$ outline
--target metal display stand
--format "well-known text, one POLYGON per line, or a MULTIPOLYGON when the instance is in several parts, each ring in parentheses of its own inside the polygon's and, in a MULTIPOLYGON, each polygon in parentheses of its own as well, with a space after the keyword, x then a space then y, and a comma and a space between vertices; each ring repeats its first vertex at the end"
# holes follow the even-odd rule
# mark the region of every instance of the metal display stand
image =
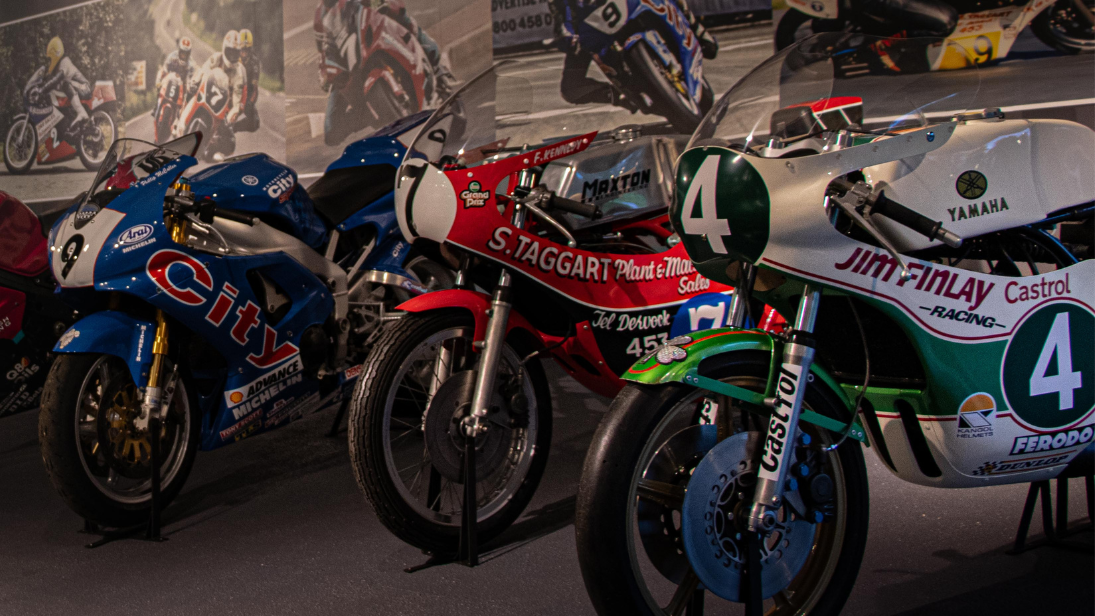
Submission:
POLYGON ((1068 476, 1057 477, 1057 516, 1054 524, 1053 508, 1050 492, 1050 480, 1037 481, 1030 484, 1013 547, 1007 553, 1011 555, 1017 555, 1038 547, 1047 546, 1089 552, 1089 547, 1074 542, 1062 541, 1066 536, 1092 530, 1093 510, 1093 496, 1095 496, 1095 478, 1089 475, 1084 478, 1086 493, 1088 521, 1068 530, 1068 476), (1042 522, 1045 534, 1045 538, 1027 544, 1027 539, 1030 526, 1039 497, 1041 497, 1042 522))

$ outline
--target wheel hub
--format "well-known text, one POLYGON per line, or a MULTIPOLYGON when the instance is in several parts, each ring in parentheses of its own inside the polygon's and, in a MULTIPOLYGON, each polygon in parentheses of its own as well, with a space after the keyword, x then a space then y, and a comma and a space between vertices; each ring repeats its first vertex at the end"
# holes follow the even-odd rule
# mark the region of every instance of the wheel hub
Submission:
MULTIPOLYGON (((466 440, 461 427, 461 422, 469 413, 476 375, 476 371, 462 371, 452 375, 438 389, 433 397, 427 410, 424 425, 426 447, 432 464, 443 477, 455 483, 463 484, 462 463, 466 440)), ((506 444, 510 442, 510 427, 491 420, 506 415, 504 410, 495 414, 494 418, 488 415, 489 429, 475 438, 476 456, 476 481, 480 481, 489 476, 500 466, 507 452, 506 444)), ((505 409, 502 396, 496 391, 491 399, 491 408, 505 409)))
MULTIPOLYGON (((758 432, 741 432, 715 445, 694 470, 689 481, 681 516, 681 535, 687 559, 703 585, 717 595, 729 601, 742 601, 742 572, 746 557, 741 521, 751 503, 756 480, 756 461, 763 435, 758 432)), ((815 525, 800 518, 785 505, 776 514, 776 526, 761 542, 761 562, 762 596, 768 598, 787 587, 805 564, 813 544, 815 525)), ((797 492, 785 492, 784 503, 795 499, 797 492)))
POLYGON ((104 412, 100 418, 100 425, 105 433, 99 443, 107 444, 109 451, 107 457, 110 465, 121 475, 132 478, 141 478, 147 474, 151 457, 151 444, 148 431, 136 428, 136 421, 140 415, 140 399, 135 385, 131 382, 107 388, 104 398, 110 402, 104 406, 104 412))

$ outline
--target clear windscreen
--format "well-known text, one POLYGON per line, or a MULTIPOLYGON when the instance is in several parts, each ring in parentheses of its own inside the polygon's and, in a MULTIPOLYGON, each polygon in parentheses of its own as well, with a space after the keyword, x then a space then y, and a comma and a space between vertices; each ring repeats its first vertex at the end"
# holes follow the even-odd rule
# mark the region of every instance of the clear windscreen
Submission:
POLYGON ((414 159, 424 160, 441 167, 469 167, 564 138, 551 123, 544 122, 534 114, 534 87, 524 75, 520 62, 503 60, 467 82, 435 111, 422 127, 405 155, 404 162, 414 159))
POLYGON ((86 218, 91 216, 135 183, 152 174, 172 161, 183 156, 193 156, 201 140, 201 133, 192 133, 175 140, 159 145, 136 139, 119 139, 112 144, 98 170, 90 188, 81 203, 78 217, 86 218))
POLYGON ((946 119, 976 107, 980 81, 972 53, 951 41, 926 38, 895 39, 844 33, 823 33, 803 40, 769 58, 728 90, 698 127, 687 146, 719 145, 755 155, 766 155, 769 142, 782 146, 809 139, 834 139, 837 130, 883 135, 906 129, 921 127, 940 119, 946 119), (970 59, 970 68, 954 71, 931 71, 941 58, 956 55, 970 59))

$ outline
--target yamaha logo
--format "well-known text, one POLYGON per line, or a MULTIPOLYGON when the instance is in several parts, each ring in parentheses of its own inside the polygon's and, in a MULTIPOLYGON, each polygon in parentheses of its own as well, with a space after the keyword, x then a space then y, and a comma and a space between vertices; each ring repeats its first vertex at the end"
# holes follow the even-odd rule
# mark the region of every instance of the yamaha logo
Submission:
POLYGON ((252 175, 246 175, 241 178, 241 180, 245 185, 250 186, 256 186, 259 182, 258 178, 252 175))
POLYGON ((980 198, 987 190, 987 178, 981 173, 975 170, 968 170, 959 175, 956 182, 956 189, 959 195, 968 200, 974 200, 980 198))

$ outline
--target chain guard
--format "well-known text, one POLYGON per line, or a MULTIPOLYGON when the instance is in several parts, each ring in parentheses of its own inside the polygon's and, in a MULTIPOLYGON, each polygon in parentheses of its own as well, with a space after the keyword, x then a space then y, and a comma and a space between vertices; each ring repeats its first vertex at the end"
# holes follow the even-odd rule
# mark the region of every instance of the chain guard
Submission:
MULTIPOLYGON (((734 515, 745 515, 753 495, 756 481, 756 461, 759 456, 763 435, 759 432, 740 432, 718 443, 695 468, 689 482, 681 515, 681 531, 684 550, 690 564, 704 586, 723 599, 738 602, 743 601, 743 566, 746 560, 741 532, 734 515)), ((816 525, 800 518, 785 504, 777 513, 777 526, 763 541, 761 547, 762 596, 767 599, 787 587, 802 568, 810 554, 814 541, 816 525)))

